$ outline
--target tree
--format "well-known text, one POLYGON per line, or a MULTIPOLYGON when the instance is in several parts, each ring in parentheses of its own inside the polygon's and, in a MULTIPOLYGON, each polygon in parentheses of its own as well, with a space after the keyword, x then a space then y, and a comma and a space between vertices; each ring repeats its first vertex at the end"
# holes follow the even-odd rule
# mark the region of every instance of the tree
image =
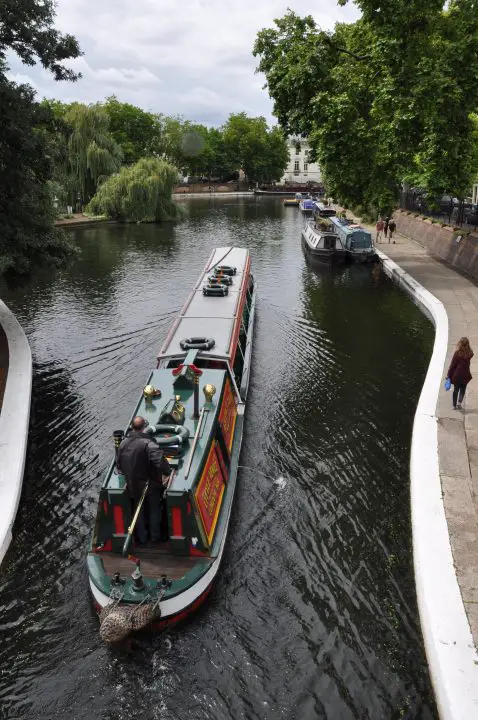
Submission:
POLYGON ((441 0, 423 3, 419 0, 398 0, 392 3, 381 0, 357 0, 364 17, 351 25, 337 25, 333 32, 320 31, 311 17, 301 18, 290 12, 272 28, 259 32, 253 53, 260 58, 259 67, 265 74, 281 126, 287 131, 309 135, 314 153, 321 165, 329 192, 348 204, 364 204, 377 210, 391 207, 397 198, 402 180, 421 181, 433 194, 450 190, 462 195, 471 182, 470 161, 473 127, 470 114, 477 106, 478 88, 473 79, 478 74, 478 17, 475 0, 452 0, 444 10, 441 0))
POLYGON ((80 53, 80 48, 75 38, 71 35, 64 35, 53 28, 55 13, 55 3, 51 0, 2 0, 0 7, 0 61, 5 62, 7 51, 14 50, 25 64, 32 66, 39 60, 44 68, 52 72, 57 80, 76 80, 79 76, 73 71, 62 64, 64 60, 78 57, 80 53))
POLYGON ((0 137, 0 275, 8 271, 27 272, 44 260, 59 265, 71 255, 72 249, 62 232, 54 227, 55 212, 53 207, 51 182, 53 149, 50 140, 54 120, 47 109, 35 103, 33 90, 27 85, 18 86, 8 80, 0 72, 0 106, 3 110, 0 137))
POLYGON ((172 192, 177 181, 177 170, 166 161, 155 158, 143 158, 132 166, 123 166, 119 173, 112 176, 101 185, 89 204, 88 210, 96 214, 103 214, 112 219, 124 221, 153 221, 158 222, 176 217, 176 207, 172 200, 172 192))
POLYGON ((161 117, 145 111, 140 108, 128 103, 122 103, 114 96, 110 96, 103 105, 109 119, 109 132, 115 141, 121 148, 123 155, 123 161, 127 164, 135 163, 142 157, 150 155, 154 152, 160 152, 162 134, 161 117))
POLYGON ((223 129, 224 142, 227 155, 236 168, 242 168, 250 182, 268 182, 280 179, 288 162, 289 154, 285 138, 282 132, 278 129, 269 130, 264 117, 250 118, 244 113, 231 114, 223 129))
POLYGON ((63 35, 54 29, 54 3, 50 0, 4 0, 0 5, 0 106, 2 110, 2 121, 0 128, 0 274, 11 270, 24 272, 45 260, 59 265, 73 252, 63 234, 54 228, 54 211, 51 192, 52 166, 52 146, 49 139, 54 116, 50 111, 35 104, 33 90, 25 85, 17 85, 6 79, 7 66, 5 59, 8 52, 14 50, 26 65, 33 65, 38 61, 58 79, 76 80, 77 75, 62 64, 65 59, 77 57, 80 53, 76 40, 70 35, 63 35))
POLYGON ((73 201, 79 196, 84 203, 88 202, 95 193, 100 182, 119 170, 121 166, 122 154, 121 149, 109 133, 109 122, 107 112, 98 104, 89 106, 78 103, 72 103, 64 115, 64 121, 71 129, 67 142, 68 152, 68 189, 73 201))

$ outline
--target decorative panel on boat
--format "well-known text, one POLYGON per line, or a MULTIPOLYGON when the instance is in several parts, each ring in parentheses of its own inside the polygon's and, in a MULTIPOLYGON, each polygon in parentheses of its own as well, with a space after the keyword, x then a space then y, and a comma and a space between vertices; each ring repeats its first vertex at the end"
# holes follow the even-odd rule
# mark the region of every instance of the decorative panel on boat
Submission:
POLYGON ((195 492, 195 499, 205 534, 209 545, 211 544, 214 534, 225 488, 225 480, 221 468, 221 464, 217 455, 216 447, 216 443, 213 442, 200 480, 195 492))
POLYGON ((219 415, 219 419, 227 446, 230 453, 232 446, 237 412, 236 405, 236 399, 232 389, 231 382, 227 376, 225 384, 221 410, 219 415))

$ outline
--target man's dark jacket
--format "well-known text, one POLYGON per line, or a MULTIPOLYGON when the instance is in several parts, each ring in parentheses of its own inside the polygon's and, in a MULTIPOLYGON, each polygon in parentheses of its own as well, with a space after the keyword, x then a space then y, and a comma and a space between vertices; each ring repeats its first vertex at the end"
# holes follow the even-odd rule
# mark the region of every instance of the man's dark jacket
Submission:
POLYGON ((148 480, 150 481, 150 486, 162 487, 162 475, 170 475, 171 467, 163 455, 163 451, 152 441, 148 435, 140 431, 132 431, 120 444, 116 463, 119 473, 125 475, 128 491, 131 497, 136 499, 140 497, 148 480))

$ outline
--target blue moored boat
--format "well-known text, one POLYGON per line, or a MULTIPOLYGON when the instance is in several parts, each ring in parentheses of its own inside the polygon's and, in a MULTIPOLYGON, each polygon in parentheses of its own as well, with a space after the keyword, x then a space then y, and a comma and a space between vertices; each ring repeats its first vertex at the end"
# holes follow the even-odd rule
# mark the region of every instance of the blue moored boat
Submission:
POLYGON ((369 262, 376 259, 376 254, 371 233, 366 230, 361 226, 348 219, 335 216, 328 219, 339 236, 343 246, 349 259, 358 262, 369 262))
POLYGON ((312 200, 308 198, 306 199, 302 199, 300 202, 299 206, 302 213, 309 215, 313 214, 314 211, 316 206, 315 201, 312 200))

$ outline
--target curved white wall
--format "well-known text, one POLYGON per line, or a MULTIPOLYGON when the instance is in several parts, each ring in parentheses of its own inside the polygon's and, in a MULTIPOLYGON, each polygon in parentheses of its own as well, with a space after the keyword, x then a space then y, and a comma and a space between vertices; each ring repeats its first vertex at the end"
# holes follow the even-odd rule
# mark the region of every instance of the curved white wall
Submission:
POLYGON ((0 411, 0 561, 1 563, 12 539, 12 529, 15 519, 21 493, 29 426, 32 374, 32 361, 30 349, 27 339, 19 323, 4 303, 0 299, 0 323, 7 337, 9 356, 9 365, 2 407, 0 411))
POLYGON ((471 633, 454 567, 442 493, 439 469, 438 432, 436 409, 448 345, 448 316, 442 303, 383 253, 378 251, 385 272, 405 290, 435 325, 435 339, 433 352, 415 415, 412 439, 410 468, 413 551, 417 597, 425 648, 439 713, 442 720, 472 720, 478 717, 478 656, 471 633))

